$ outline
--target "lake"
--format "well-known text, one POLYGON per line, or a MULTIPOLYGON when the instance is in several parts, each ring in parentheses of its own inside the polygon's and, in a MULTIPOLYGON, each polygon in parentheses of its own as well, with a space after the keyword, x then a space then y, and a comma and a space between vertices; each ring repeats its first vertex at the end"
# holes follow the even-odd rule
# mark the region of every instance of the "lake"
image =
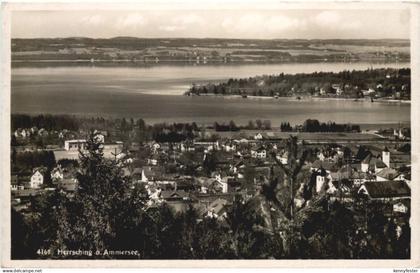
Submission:
POLYGON ((410 103, 401 103, 359 102, 339 100, 296 100, 291 98, 271 99, 249 99, 222 97, 190 97, 182 95, 192 83, 218 82, 231 78, 241 78, 267 74, 291 73, 309 73, 317 71, 325 71, 338 72, 344 70, 363 70, 370 68, 391 67, 395 68, 410 67, 409 63, 392 63, 382 64, 360 63, 289 63, 285 64, 221 65, 183 66, 120 67, 92 67, 83 66, 40 68, 12 68, 11 83, 11 113, 31 113, 70 114, 91 116, 144 118, 148 122, 189 122, 208 123, 233 120, 240 124, 246 124, 248 120, 269 119, 275 127, 284 120, 293 124, 302 123, 305 119, 314 118, 324 121, 346 122, 364 124, 393 124, 410 122, 410 103))

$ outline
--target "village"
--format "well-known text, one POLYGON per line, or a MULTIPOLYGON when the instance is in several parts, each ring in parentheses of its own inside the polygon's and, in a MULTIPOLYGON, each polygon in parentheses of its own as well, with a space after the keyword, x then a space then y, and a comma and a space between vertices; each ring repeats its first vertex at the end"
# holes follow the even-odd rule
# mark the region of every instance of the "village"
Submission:
MULTIPOLYGON (((303 208, 319 196, 326 198, 332 203, 337 202, 356 210, 361 201, 379 206, 382 212, 395 222, 400 228, 409 225, 411 190, 411 165, 409 128, 396 128, 375 132, 375 138, 365 137, 366 133, 347 133, 347 138, 339 134, 323 133, 280 132, 273 128, 269 130, 251 130, 244 132, 215 132, 201 131, 191 138, 174 142, 160 142, 149 140, 140 142, 130 141, 118 141, 105 130, 95 130, 95 139, 101 146, 104 158, 118 162, 123 177, 127 178, 132 188, 140 186, 147 192, 147 207, 151 208, 166 204, 176 212, 182 212, 192 205, 197 210, 201 219, 208 217, 224 221, 227 216, 226 211, 235 199, 249 200, 259 195, 262 188, 273 179, 280 179, 280 184, 288 182, 282 180, 282 166, 287 166, 292 159, 288 146, 289 137, 294 134, 297 138, 300 151, 306 149, 310 151, 304 162, 300 172, 293 200, 296 209, 303 208)), ((45 145, 41 148, 32 145, 16 146, 12 153, 11 196, 12 207, 24 215, 32 214, 31 201, 35 197, 49 191, 61 191, 71 199, 78 187, 77 174, 79 170, 79 159, 86 151, 87 136, 79 133, 66 130, 50 132, 32 127, 13 131, 12 140, 22 142, 31 135, 51 135, 60 140, 60 145, 45 145), (26 155, 33 153, 44 154, 43 159, 35 160, 35 155, 30 158, 31 164, 23 164, 26 155)))

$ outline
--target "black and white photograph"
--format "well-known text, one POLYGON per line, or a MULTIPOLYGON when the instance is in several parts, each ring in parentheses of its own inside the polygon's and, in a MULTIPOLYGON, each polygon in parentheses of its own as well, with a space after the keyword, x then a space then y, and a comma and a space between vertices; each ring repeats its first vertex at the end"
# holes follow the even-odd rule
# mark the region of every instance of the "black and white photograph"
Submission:
POLYGON ((255 3, 202 6, 197 4, 130 6, 97 6, 39 5, 29 8, 22 4, 10 11, 9 93, 6 138, 9 154, 3 154, 8 178, 6 195, 10 229, 8 249, 11 261, 28 260, 279 260, 409 260, 419 256, 412 252, 412 183, 412 120, 411 116, 412 80, 412 5, 403 2, 363 6, 344 2, 316 5, 284 3, 270 7, 255 3))

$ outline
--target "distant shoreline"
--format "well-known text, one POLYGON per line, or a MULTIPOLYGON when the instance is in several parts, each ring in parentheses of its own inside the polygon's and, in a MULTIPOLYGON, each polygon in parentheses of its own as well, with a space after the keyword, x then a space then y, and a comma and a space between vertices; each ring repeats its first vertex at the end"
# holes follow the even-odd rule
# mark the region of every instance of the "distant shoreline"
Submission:
MULTIPOLYGON (((269 100, 267 99, 278 100, 301 101, 342 101, 365 102, 371 102, 369 99, 365 98, 358 99, 354 98, 346 98, 336 97, 338 98, 330 97, 316 97, 302 96, 301 99, 297 99, 297 97, 278 97, 278 98, 267 96, 253 96, 249 95, 245 98, 240 95, 222 95, 211 93, 206 94, 194 95, 185 95, 183 96, 200 97, 200 96, 207 97, 205 96, 212 97, 221 97, 231 99, 245 99, 243 100, 252 99, 260 99, 269 100)), ((385 99, 374 99, 373 103, 374 102, 387 103, 398 103, 411 104, 411 100, 407 100, 385 99)))
POLYGON ((280 61, 243 60, 234 60, 227 62, 212 60, 205 63, 198 63, 194 61, 181 59, 179 60, 162 60, 158 62, 152 61, 148 61, 124 59, 116 60, 96 59, 92 61, 89 59, 51 59, 47 60, 45 59, 11 60, 11 64, 12 68, 29 67, 62 66, 62 67, 71 66, 87 66, 110 67, 116 67, 120 66, 125 67, 145 67, 166 65, 171 66, 227 66, 246 65, 277 64, 290 64, 313 63, 366 63, 366 62, 374 64, 404 64, 410 61, 409 59, 401 59, 396 62, 394 61, 382 59, 366 59, 341 61, 337 60, 325 60, 321 58, 320 59, 304 60, 280 61))

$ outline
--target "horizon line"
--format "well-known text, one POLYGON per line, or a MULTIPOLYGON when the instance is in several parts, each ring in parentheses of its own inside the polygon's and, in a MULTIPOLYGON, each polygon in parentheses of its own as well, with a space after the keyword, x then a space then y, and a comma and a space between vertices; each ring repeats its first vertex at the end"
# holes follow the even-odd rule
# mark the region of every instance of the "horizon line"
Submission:
POLYGON ((312 41, 317 40, 321 41, 336 40, 350 41, 365 40, 371 41, 390 40, 394 40, 411 41, 411 37, 409 38, 265 38, 267 39, 261 38, 237 38, 231 37, 233 38, 211 37, 149 37, 127 36, 100 37, 76 36, 67 36, 65 37, 11 37, 11 39, 120 39, 124 38, 139 39, 148 39, 152 40, 161 39, 171 40, 182 39, 213 40, 248 40, 265 41, 286 40, 290 41, 297 40, 301 40, 312 41))

